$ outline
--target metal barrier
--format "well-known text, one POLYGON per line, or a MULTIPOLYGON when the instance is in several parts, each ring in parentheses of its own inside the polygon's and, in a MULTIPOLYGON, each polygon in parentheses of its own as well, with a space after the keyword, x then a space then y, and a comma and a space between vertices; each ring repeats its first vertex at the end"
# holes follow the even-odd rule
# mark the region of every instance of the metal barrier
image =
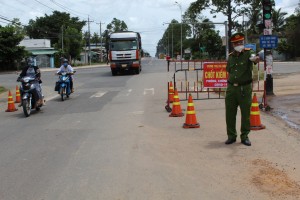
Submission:
MULTIPOLYGON (((210 88, 204 87, 203 81, 204 63, 214 63, 227 62, 225 61, 198 60, 168 60, 168 71, 174 72, 173 77, 173 84, 176 88, 180 96, 180 100, 184 101, 188 100, 189 94, 192 94, 194 100, 219 99, 224 99, 225 95, 226 87, 220 88, 210 88)), ((253 80, 252 87, 253 93, 262 93, 262 99, 259 106, 262 109, 268 110, 269 108, 267 104, 266 94, 265 87, 265 81, 262 77, 265 77, 265 69, 261 69, 259 62, 254 68, 256 73, 253 76, 253 80)))

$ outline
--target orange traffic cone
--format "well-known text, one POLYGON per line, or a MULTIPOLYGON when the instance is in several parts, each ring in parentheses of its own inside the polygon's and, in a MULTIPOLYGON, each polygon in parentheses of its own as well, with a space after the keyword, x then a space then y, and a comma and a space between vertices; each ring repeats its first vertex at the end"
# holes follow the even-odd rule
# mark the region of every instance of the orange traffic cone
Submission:
POLYGON ((252 102, 250 116, 250 129, 253 130, 259 130, 267 128, 265 126, 261 124, 260 116, 259 105, 257 99, 256 94, 255 92, 252 100, 252 102))
POLYGON ((173 81, 169 82, 168 97, 168 101, 169 103, 173 103, 174 101, 174 90, 172 82, 173 81))
POLYGON ((194 108, 194 104, 193 101, 192 96, 193 95, 189 94, 188 104, 186 114, 186 121, 183 125, 183 128, 199 128, 200 126, 199 122, 198 124, 197 121, 196 116, 194 108))
POLYGON ((175 87, 174 94, 174 100, 172 108, 172 111, 170 115, 168 116, 171 117, 180 117, 184 116, 184 112, 183 114, 182 111, 179 98, 178 93, 176 88, 175 87))
POLYGON ((20 92, 18 88, 18 86, 16 86, 16 99, 15 103, 20 103, 21 101, 20 96, 20 92))
POLYGON ((9 89, 8 100, 8 107, 6 111, 7 112, 13 112, 17 110, 15 107, 12 95, 11 94, 10 90, 9 89))

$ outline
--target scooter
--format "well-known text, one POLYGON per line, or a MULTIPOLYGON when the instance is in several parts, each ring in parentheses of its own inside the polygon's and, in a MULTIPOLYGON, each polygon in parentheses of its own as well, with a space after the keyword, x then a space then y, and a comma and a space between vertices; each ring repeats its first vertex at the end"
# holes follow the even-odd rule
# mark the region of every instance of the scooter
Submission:
POLYGON ((30 116, 31 112, 32 109, 36 109, 38 112, 43 105, 43 103, 38 104, 37 101, 38 103, 40 99, 38 98, 37 89, 35 86, 34 81, 36 81, 36 79, 34 77, 26 76, 22 78, 18 78, 17 82, 21 82, 20 90, 21 96, 21 104, 23 108, 24 115, 27 117, 30 116))
POLYGON ((68 99, 71 93, 70 82, 71 74, 72 76, 75 72, 75 71, 72 73, 68 73, 64 72, 58 73, 59 77, 59 80, 56 82, 55 91, 57 91, 59 95, 60 93, 61 100, 64 101, 66 97, 68 99))

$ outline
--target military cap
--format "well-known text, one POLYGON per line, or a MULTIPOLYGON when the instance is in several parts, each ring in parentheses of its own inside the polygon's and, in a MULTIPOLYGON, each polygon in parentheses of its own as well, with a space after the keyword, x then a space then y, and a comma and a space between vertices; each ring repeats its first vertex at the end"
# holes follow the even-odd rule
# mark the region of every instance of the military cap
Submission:
POLYGON ((230 39, 230 42, 235 42, 239 41, 244 40, 245 37, 243 33, 236 33, 232 35, 230 39))

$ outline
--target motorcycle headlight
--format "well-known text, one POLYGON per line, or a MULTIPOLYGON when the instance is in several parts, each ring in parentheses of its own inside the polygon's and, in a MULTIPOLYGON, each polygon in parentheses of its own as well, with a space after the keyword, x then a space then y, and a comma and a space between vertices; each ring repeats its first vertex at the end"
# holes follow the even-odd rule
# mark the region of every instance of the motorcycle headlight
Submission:
POLYGON ((29 83, 24 83, 23 86, 24 91, 25 90, 29 90, 31 86, 29 83))

